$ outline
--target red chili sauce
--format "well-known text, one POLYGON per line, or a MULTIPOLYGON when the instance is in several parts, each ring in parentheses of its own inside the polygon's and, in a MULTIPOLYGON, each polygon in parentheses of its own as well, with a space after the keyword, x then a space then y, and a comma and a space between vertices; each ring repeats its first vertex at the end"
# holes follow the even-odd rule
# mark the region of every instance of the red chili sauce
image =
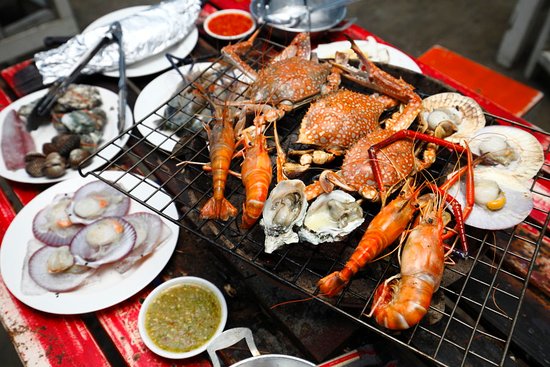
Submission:
POLYGON ((224 36, 235 36, 241 34, 245 32, 251 28, 253 24, 252 20, 243 14, 231 13, 223 14, 216 17, 212 18, 209 23, 209 27, 212 32, 219 35, 224 36))

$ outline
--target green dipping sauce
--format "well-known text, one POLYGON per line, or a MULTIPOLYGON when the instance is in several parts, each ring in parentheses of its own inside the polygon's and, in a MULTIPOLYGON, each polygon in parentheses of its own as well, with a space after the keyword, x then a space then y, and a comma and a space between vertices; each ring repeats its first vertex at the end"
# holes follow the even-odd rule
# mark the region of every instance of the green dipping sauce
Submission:
POLYGON ((187 352, 203 345, 213 336, 221 321, 221 306, 215 294, 211 291, 199 285, 184 284, 172 286, 159 294, 153 299, 145 313, 145 330, 155 345, 164 350, 177 353, 187 352))

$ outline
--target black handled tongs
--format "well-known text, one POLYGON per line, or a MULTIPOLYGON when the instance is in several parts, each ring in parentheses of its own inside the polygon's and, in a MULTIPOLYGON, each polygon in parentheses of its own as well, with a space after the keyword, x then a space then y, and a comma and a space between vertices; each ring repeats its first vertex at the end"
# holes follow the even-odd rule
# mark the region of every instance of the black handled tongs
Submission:
POLYGON ((119 112, 119 132, 125 122, 126 88, 125 61, 122 43, 122 30, 119 22, 113 22, 110 27, 109 30, 99 42, 91 49, 86 52, 82 58, 66 77, 62 77, 52 84, 48 91, 36 104, 27 118, 26 126, 28 131, 36 130, 38 127, 51 121, 51 110, 54 104, 66 91, 68 87, 77 77, 81 71, 100 50, 107 45, 113 42, 117 42, 119 49, 119 112))

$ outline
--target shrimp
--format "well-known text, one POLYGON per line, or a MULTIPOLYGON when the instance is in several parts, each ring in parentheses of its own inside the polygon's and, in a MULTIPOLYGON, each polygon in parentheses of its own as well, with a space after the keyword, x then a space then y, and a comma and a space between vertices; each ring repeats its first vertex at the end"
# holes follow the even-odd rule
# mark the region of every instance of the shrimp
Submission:
POLYGON ((433 200, 429 200, 425 210, 421 210, 421 218, 418 225, 411 230, 402 251, 401 258, 401 273, 388 279, 376 288, 372 309, 368 316, 373 316, 378 324, 388 329, 395 330, 403 330, 415 325, 424 317, 428 310, 433 293, 437 290, 441 281, 444 269, 444 259, 443 232, 445 225, 442 218, 444 206, 444 199, 435 204, 433 200))
POLYGON ((266 138, 258 126, 252 146, 246 149, 246 153, 241 170, 241 178, 245 188, 246 198, 243 204, 243 211, 241 227, 245 229, 249 228, 258 220, 262 213, 265 201, 268 195, 269 187, 272 180, 272 171, 271 160, 268 153, 266 145, 266 138))
POLYGON ((233 117, 228 105, 219 106, 209 99, 210 103, 215 107, 215 117, 211 127, 206 125, 205 128, 208 134, 210 153, 210 167, 207 169, 212 171, 213 189, 213 197, 209 199, 201 209, 200 217, 203 219, 220 219, 225 221, 232 217, 236 216, 238 210, 224 197, 226 183, 232 158, 235 150, 235 132, 233 126, 233 117))
POLYGON ((321 279, 318 283, 321 294, 330 297, 337 295, 348 283, 353 276, 364 266, 371 261, 398 238, 406 229, 417 210, 417 197, 421 187, 414 190, 407 184, 397 197, 382 209, 372 220, 354 252, 346 263, 343 269, 332 273, 321 279))

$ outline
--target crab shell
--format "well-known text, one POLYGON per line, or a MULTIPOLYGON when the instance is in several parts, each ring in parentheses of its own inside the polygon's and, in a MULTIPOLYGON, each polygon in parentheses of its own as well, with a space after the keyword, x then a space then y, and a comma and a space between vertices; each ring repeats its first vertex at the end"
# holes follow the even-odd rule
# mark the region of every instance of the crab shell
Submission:
POLYGON ((476 101, 469 97, 464 96, 458 93, 450 92, 446 92, 433 95, 422 100, 422 109, 419 115, 420 122, 425 126, 435 131, 436 135, 454 143, 461 143, 464 139, 468 140, 475 132, 485 126, 486 120, 483 111, 476 101), (439 133, 445 129, 446 133, 439 133))
MULTIPOLYGON (((496 230, 510 228, 520 223, 529 215, 533 208, 533 197, 531 191, 525 187, 524 183, 508 173, 494 168, 489 169, 474 169, 475 185, 478 186, 480 182, 489 182, 497 185, 501 195, 504 195, 505 203, 501 209, 495 210, 488 209, 487 206, 478 204, 482 201, 497 200, 497 196, 486 198, 478 198, 478 191, 487 191, 485 190, 476 190, 476 200, 471 213, 464 223, 477 228, 489 230, 496 230)), ((458 202, 464 207, 466 202, 465 197, 465 183, 461 181, 449 189, 449 194, 455 197, 458 202)))
POLYGON ((341 190, 336 190, 326 194, 322 194, 310 205, 305 217, 303 225, 300 229, 299 235, 302 240, 315 244, 339 241, 343 239, 364 222, 363 213, 362 209, 353 196, 341 190))
POLYGON ((265 203, 260 223, 264 230, 266 236, 265 243, 265 253, 271 253, 285 244, 295 243, 299 241, 299 237, 296 228, 300 227, 304 220, 307 208, 307 200, 305 194, 305 184, 300 180, 284 180, 277 184, 270 194, 265 203))
POLYGON ((479 130, 469 139, 468 144, 472 152, 477 155, 485 154, 488 158, 478 166, 478 169, 492 167, 504 171, 520 180, 528 180, 534 177, 538 173, 544 162, 544 154, 542 146, 533 135, 521 129, 509 126, 495 125, 485 127, 479 130))

